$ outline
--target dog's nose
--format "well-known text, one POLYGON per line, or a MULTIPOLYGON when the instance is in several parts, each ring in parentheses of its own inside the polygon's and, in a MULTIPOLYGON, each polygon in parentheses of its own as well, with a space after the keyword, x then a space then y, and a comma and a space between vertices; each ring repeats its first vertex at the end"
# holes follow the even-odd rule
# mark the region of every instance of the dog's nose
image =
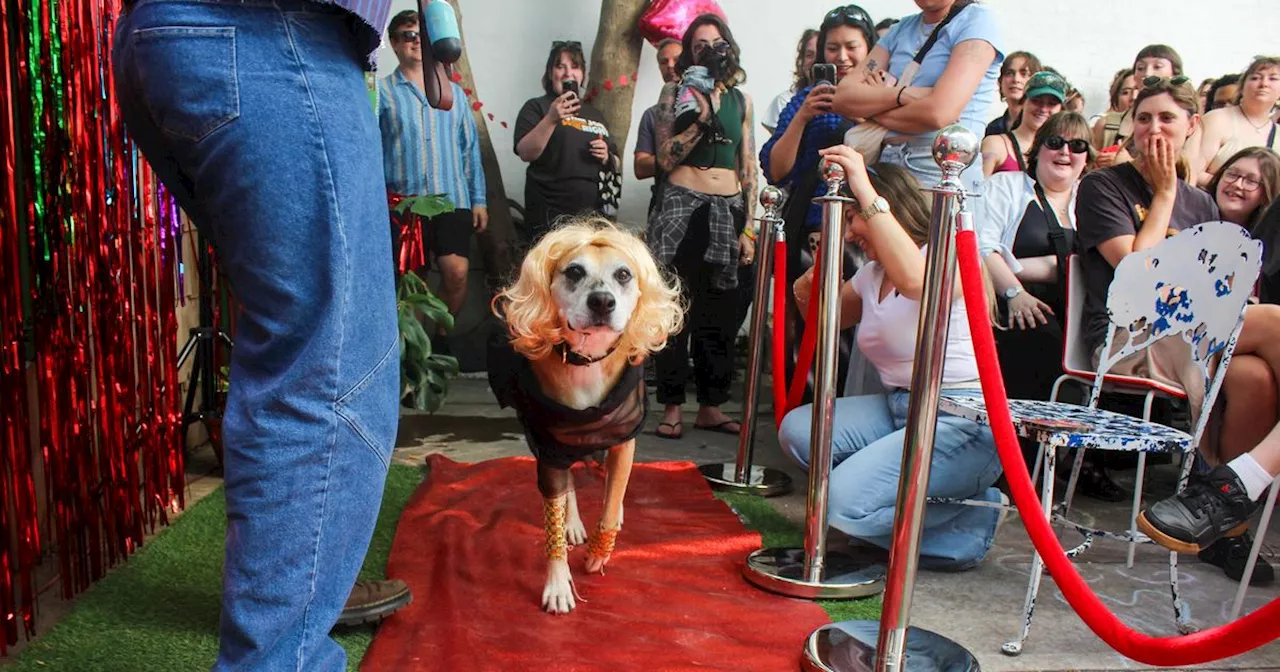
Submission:
POLYGON ((612 293, 598 291, 589 293, 587 300, 587 305, 593 314, 603 316, 611 314, 616 306, 616 301, 612 293))

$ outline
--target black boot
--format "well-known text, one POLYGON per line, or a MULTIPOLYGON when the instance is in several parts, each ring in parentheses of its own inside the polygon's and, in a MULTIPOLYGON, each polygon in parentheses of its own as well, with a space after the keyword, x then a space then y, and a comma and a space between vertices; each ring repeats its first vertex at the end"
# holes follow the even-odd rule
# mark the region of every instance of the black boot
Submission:
MULTIPOLYGON (((1198 556, 1201 561, 1220 567, 1228 577, 1238 582, 1242 580, 1253 541, 1252 535, 1246 533, 1240 536, 1220 539, 1201 551, 1198 556)), ((1259 555, 1249 583, 1253 586, 1267 586, 1274 582, 1274 571, 1271 565, 1259 555)))
POLYGON ((1138 528, 1161 546, 1180 553, 1198 553, 1223 537, 1238 537, 1247 531, 1249 519, 1258 507, 1258 503, 1251 500, 1237 475, 1229 467, 1220 466, 1203 475, 1195 475, 1183 491, 1167 499, 1155 502, 1138 516, 1138 528))

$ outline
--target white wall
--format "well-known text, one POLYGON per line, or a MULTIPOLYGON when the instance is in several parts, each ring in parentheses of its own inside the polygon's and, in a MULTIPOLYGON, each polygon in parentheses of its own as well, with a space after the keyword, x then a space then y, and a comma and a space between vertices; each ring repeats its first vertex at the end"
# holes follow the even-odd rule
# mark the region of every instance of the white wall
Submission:
MULTIPOLYGON (((1256 53, 1280 54, 1280 13, 1274 0, 984 0, 998 14, 1005 36, 1004 51, 1029 50, 1063 73, 1086 95, 1090 115, 1106 106, 1107 88, 1114 71, 1131 64, 1136 51, 1148 43, 1166 43, 1178 50, 1193 81, 1242 70, 1256 53)), ((596 32, 601 0, 461 0, 465 44, 485 111, 496 115, 489 126, 509 196, 523 202, 524 165, 512 152, 513 130, 496 123, 505 120, 511 125, 524 100, 541 94, 540 79, 550 41, 562 39, 580 40, 589 55, 596 32)), ((749 76, 745 89, 754 99, 758 116, 778 92, 789 86, 795 43, 805 27, 816 27, 825 12, 847 0, 720 0, 743 51, 743 64, 749 76)), ((629 175, 636 125, 643 110, 655 102, 661 85, 651 45, 645 45, 625 158, 629 175)), ((624 190, 621 220, 641 224, 649 197, 648 186, 628 177, 624 190)), ((918 11, 912 0, 866 0, 860 4, 874 17, 903 16, 918 11)), ((379 57, 380 74, 389 74, 396 64, 394 54, 385 47, 379 57)), ((396 0, 395 11, 416 6, 414 0, 396 0)), ((757 147, 768 138, 757 125, 757 147)))

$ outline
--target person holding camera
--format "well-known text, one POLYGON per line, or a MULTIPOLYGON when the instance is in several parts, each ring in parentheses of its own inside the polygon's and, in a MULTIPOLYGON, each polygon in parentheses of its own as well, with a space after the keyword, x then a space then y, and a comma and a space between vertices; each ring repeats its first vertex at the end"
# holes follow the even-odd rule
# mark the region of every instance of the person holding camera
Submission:
POLYGON ((604 200, 602 182, 616 184, 615 177, 620 174, 621 158, 601 113, 582 99, 580 91, 586 78, 585 60, 581 44, 577 41, 557 41, 552 44, 542 78, 544 95, 528 100, 521 109, 515 124, 515 153, 527 163, 525 195, 525 236, 531 245, 550 229, 559 217, 596 212, 611 215, 604 200))
MULTIPOLYGON (((877 35, 870 15, 856 4, 835 8, 826 14, 817 33, 817 56, 808 80, 814 84, 800 89, 779 115, 777 129, 760 152, 760 160, 767 182, 806 197, 790 198, 784 212, 788 240, 798 242, 787 246, 789 281, 793 282, 814 264, 811 250, 817 248, 822 219, 822 207, 807 197, 825 195, 825 186, 818 169, 821 149, 842 143, 845 134, 855 123, 833 112, 832 107, 838 81, 861 66, 876 43, 877 35)), ((845 394, 865 394, 880 391, 878 378, 855 349, 852 334, 842 335, 840 370, 851 371, 845 394)), ((804 325, 792 295, 787 300, 788 341, 797 351, 804 325)), ((856 248, 849 246, 846 250, 843 272, 847 280, 857 269, 856 248)))
POLYGON ((755 230, 746 224, 752 221, 756 169, 751 98, 738 88, 747 78, 740 64, 740 50, 724 20, 712 13, 695 17, 682 37, 682 53, 677 65, 682 79, 664 86, 655 118, 659 167, 665 175, 660 202, 650 215, 646 239, 658 262, 678 274, 689 306, 685 326, 654 359, 658 381, 657 400, 666 407, 657 435, 673 439, 682 436, 682 406, 690 373, 689 352, 692 341, 699 408, 694 427, 737 435, 742 425, 719 409, 728 398, 733 372, 735 339, 750 299, 755 230))

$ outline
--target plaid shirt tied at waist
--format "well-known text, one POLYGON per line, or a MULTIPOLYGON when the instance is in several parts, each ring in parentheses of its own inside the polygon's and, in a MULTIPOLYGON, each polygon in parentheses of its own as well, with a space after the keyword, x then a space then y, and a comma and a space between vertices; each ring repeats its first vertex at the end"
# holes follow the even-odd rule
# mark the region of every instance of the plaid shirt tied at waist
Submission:
POLYGON ((702 260, 719 268, 712 282, 717 289, 731 289, 737 287, 737 272, 739 252, 738 233, 735 227, 734 210, 746 211, 742 193, 729 196, 706 194, 668 183, 661 187, 662 201, 651 213, 646 240, 657 261, 664 265, 670 265, 686 235, 689 224, 695 212, 705 205, 709 207, 708 220, 710 241, 702 260))

